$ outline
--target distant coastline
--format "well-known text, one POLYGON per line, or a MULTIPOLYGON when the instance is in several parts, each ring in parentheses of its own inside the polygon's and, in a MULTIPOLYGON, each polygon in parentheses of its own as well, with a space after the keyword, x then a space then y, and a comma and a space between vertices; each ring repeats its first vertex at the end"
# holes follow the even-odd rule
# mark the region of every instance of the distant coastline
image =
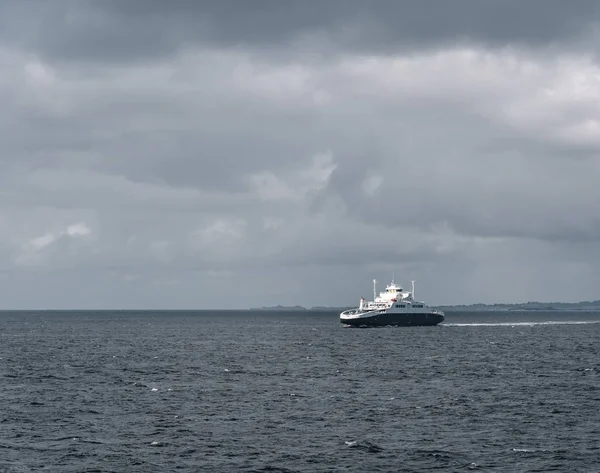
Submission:
POLYGON ((571 303, 565 302, 537 302, 537 301, 522 303, 507 303, 485 304, 480 303, 467 305, 456 305, 438 306, 438 309, 452 311, 507 311, 600 311, 600 300, 594 301, 583 301, 571 303))
POLYGON ((293 306, 286 306, 278 305, 276 306, 268 306, 256 308, 251 308, 248 310, 255 311, 287 311, 292 312, 315 311, 338 311, 346 310, 352 306, 342 306, 338 307, 330 306, 316 306, 308 308, 301 306, 297 305, 293 306))
MULTIPOLYGON (((435 306, 435 308, 446 311, 562 311, 600 311, 600 300, 594 301, 583 301, 574 303, 560 302, 537 302, 515 303, 508 303, 486 304, 478 303, 467 305, 443 305, 435 306)), ((299 305, 289 306, 277 305, 248 309, 254 311, 288 311, 292 312, 313 311, 340 311, 354 307, 353 305, 341 306, 316 306, 308 308, 299 305)))

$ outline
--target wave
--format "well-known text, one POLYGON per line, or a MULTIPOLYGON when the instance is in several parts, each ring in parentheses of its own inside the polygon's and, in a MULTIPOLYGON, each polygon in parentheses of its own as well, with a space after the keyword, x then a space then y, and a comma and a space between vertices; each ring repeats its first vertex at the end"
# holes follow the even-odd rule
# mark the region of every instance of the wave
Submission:
POLYGON ((590 324, 596 324, 600 323, 600 320, 591 320, 587 321, 543 321, 535 322, 531 321, 521 322, 470 322, 444 323, 439 326, 523 326, 546 325, 567 325, 590 324))

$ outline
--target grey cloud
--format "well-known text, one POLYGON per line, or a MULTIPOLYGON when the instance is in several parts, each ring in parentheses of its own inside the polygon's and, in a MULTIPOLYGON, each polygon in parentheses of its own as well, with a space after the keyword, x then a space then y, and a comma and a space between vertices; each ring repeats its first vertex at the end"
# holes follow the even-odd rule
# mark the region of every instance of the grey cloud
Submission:
POLYGON ((491 301, 507 298, 550 298, 557 284, 570 285, 573 297, 591 298, 598 278, 600 222, 597 217, 600 138, 598 66, 571 42, 596 18, 590 3, 575 3, 562 11, 555 1, 522 5, 491 2, 436 3, 431 13, 408 2, 342 3, 243 3, 203 2, 26 2, 3 3, 0 55, 0 124, 3 130, 0 183, 0 267, 9 306, 168 307, 238 307, 268 304, 344 304, 369 294, 372 277, 384 282, 394 272, 404 284, 416 278, 421 296, 436 303, 491 301), (534 48, 558 42, 556 58, 534 48), (226 299, 230 283, 243 288, 237 300, 226 299), (328 52, 328 61, 313 60, 309 48, 328 52), (59 295, 78 287, 74 300, 59 295))
POLYGON ((600 7, 594 0, 581 0, 567 4, 558 0, 540 0, 523 3, 497 0, 463 0, 452 2, 379 0, 367 3, 356 0, 330 0, 323 2, 280 2, 276 0, 259 0, 251 2, 193 1, 183 0, 164 2, 159 0, 111 1, 95 2, 80 0, 65 0, 49 3, 32 0, 3 4, 1 14, 5 40, 55 59, 70 59, 84 62, 141 61, 172 55, 181 49, 201 45, 208 47, 250 48, 289 56, 290 51, 315 57, 343 50, 363 54, 382 53, 395 54, 399 52, 464 42, 495 46, 561 46, 564 41, 579 42, 582 36, 598 25, 600 7))

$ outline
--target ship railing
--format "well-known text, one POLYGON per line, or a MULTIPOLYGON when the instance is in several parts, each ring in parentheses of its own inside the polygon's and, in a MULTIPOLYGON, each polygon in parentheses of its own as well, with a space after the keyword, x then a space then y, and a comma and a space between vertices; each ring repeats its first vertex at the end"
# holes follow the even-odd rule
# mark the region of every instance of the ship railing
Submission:
POLYGON ((357 309, 351 309, 342 312, 342 315, 356 315, 360 313, 361 312, 357 309))

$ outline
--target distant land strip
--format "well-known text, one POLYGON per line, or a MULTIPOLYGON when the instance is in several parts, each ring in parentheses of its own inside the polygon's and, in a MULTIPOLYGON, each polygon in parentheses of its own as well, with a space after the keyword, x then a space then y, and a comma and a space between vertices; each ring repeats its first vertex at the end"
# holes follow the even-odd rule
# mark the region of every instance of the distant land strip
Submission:
MULTIPOLYGON (((594 301, 584 301, 571 303, 565 302, 537 302, 515 303, 504 303, 488 304, 478 303, 467 305, 441 305, 432 307, 442 310, 453 311, 506 311, 522 311, 531 310, 535 311, 560 310, 600 311, 600 300, 594 301)), ((346 309, 355 307, 355 305, 339 306, 316 306, 309 308, 297 305, 293 306, 286 306, 279 305, 249 309, 255 311, 341 311, 346 309)))

